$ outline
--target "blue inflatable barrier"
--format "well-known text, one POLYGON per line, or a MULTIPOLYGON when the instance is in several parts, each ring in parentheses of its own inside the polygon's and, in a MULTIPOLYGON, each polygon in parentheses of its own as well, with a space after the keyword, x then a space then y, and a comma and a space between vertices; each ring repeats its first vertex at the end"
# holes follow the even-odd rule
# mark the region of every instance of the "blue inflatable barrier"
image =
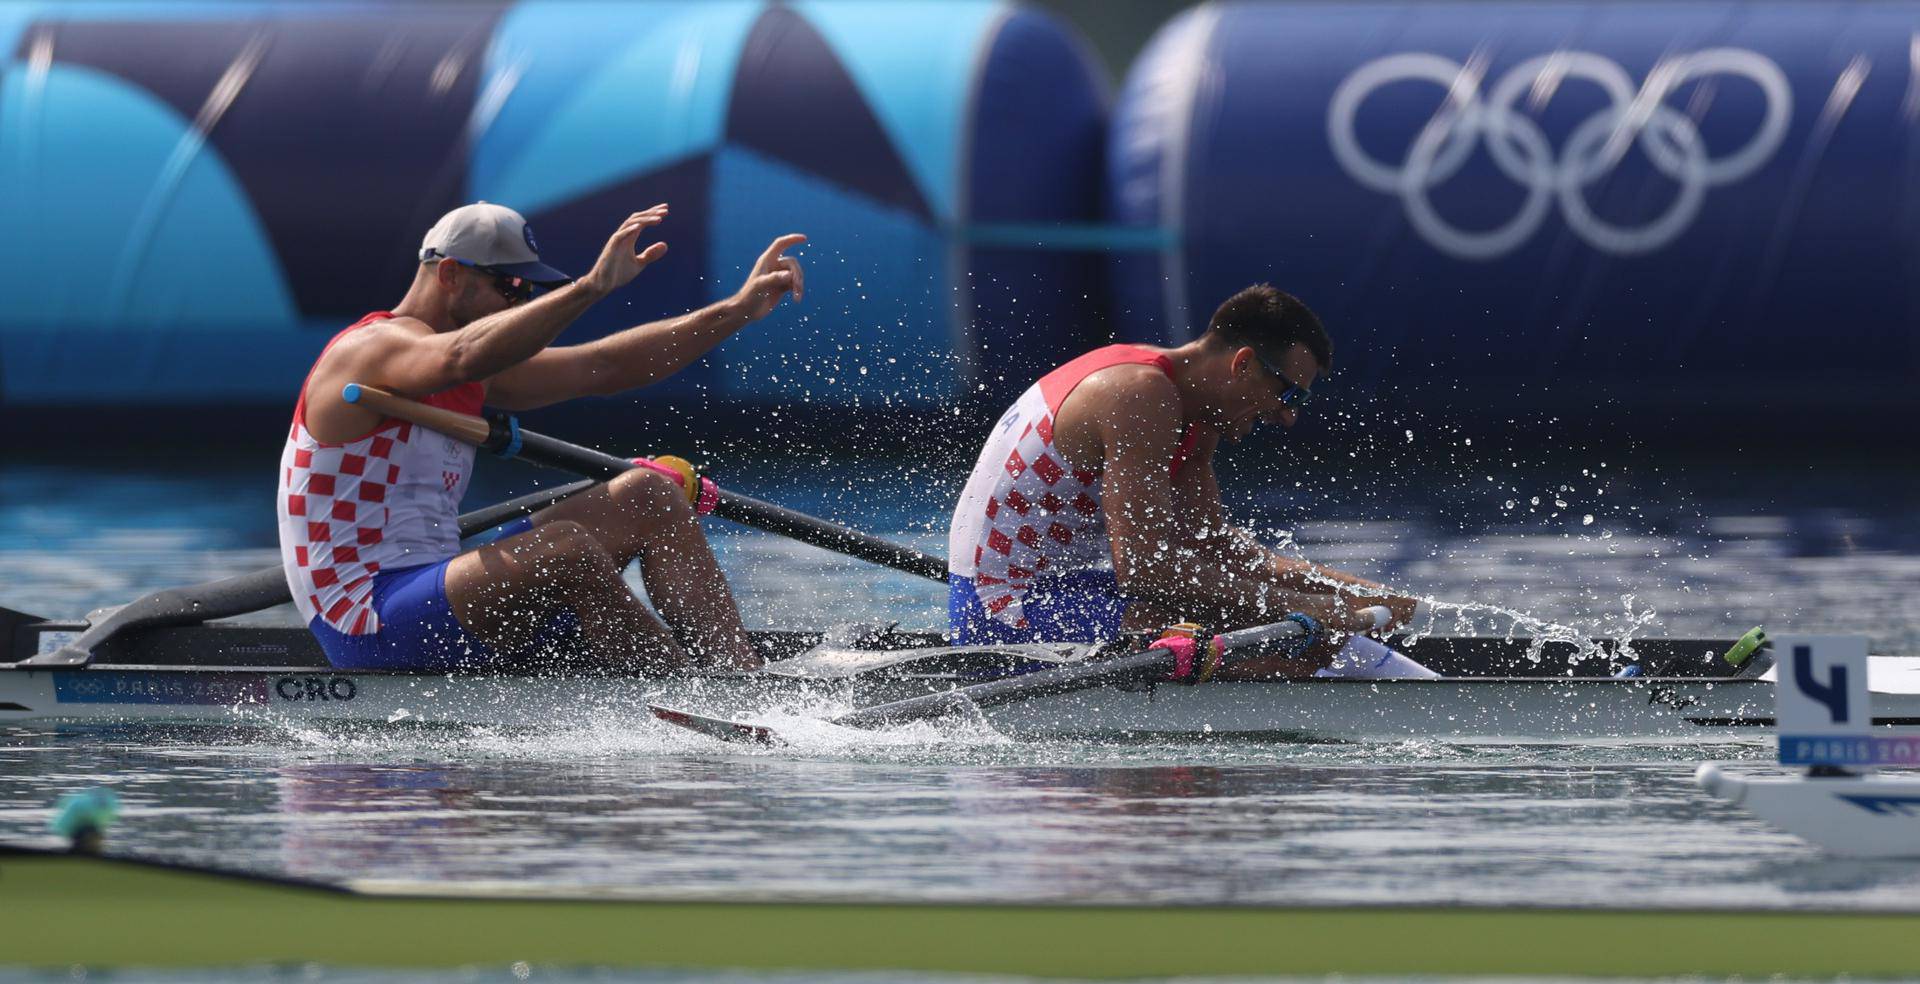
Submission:
POLYGON ((1317 308, 1336 337, 1336 386, 1424 393, 1451 406, 1485 406, 1503 399, 1592 406, 1592 399, 1736 408, 1753 401, 1801 410, 1878 403, 1916 409, 1920 366, 1920 84, 1912 54, 1920 34, 1920 6, 1894 3, 1209 3, 1167 25, 1132 69, 1115 108, 1109 147, 1109 219, 1169 235, 1164 251, 1115 260, 1115 308, 1134 338, 1178 342, 1203 326, 1216 303, 1244 284, 1271 280, 1317 308))
POLYGON ((1096 174, 1108 105, 1104 83, 1076 36, 1055 20, 1006 2, 809 2, 247 3, 8 3, 0 13, 0 380, 0 407, 151 406, 192 401, 289 411, 300 379, 330 334, 406 292, 421 235, 445 209, 480 198, 526 213, 551 264, 583 273, 626 213, 669 201, 668 257, 567 331, 563 345, 699 306, 728 295, 776 234, 807 232, 808 298, 743 332, 643 401, 939 406, 995 378, 1018 356, 1039 364, 1072 346, 1097 303, 1098 264, 1045 252, 975 245, 976 224, 1090 222, 1099 216, 1096 174))

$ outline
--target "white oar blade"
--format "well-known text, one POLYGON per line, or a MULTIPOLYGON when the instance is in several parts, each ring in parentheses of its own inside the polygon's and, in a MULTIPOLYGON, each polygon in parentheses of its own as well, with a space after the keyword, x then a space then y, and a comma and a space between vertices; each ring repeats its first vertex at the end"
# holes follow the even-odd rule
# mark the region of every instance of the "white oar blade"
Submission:
POLYGON ((774 745, 786 744, 778 734, 768 727, 716 718, 649 703, 648 710, 658 720, 726 742, 774 745))

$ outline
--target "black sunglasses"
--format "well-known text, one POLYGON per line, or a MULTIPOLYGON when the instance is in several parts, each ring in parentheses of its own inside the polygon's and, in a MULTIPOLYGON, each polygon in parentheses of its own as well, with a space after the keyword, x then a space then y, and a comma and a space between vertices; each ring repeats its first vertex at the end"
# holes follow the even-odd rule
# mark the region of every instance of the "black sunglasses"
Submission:
POLYGON ((487 267, 475 265, 474 269, 487 274, 494 288, 512 304, 524 303, 535 295, 536 286, 533 282, 521 277, 506 274, 487 267))
POLYGON ((537 284, 525 278, 505 273, 492 267, 473 263, 457 257, 448 256, 430 248, 422 251, 423 261, 437 257, 446 258, 487 275, 494 288, 512 304, 524 303, 534 296, 537 284))
POLYGON ((1284 389, 1280 392, 1279 399, 1282 405, 1297 412, 1302 411, 1312 401, 1313 393, 1308 387, 1297 384, 1276 366, 1256 351, 1255 355, 1264 369, 1284 385, 1284 389))

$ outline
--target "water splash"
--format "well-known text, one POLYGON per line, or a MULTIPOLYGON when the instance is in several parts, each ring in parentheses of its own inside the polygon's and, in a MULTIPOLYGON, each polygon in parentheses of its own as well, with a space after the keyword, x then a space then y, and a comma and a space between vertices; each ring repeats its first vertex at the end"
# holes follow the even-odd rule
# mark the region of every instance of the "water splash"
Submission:
POLYGON ((1524 657, 1535 664, 1543 662, 1545 649, 1549 644, 1566 644, 1574 647, 1566 661, 1569 666, 1587 658, 1613 658, 1631 661, 1634 657, 1633 639, 1660 622, 1658 612, 1648 606, 1637 609, 1634 593, 1620 595, 1621 612, 1604 614, 1583 624, 1553 621, 1520 610, 1483 602, 1453 602, 1427 599, 1431 615, 1424 624, 1408 626, 1411 639, 1437 635, 1471 635, 1530 640, 1524 657), (1599 639, 1612 639, 1612 652, 1600 645, 1599 639))

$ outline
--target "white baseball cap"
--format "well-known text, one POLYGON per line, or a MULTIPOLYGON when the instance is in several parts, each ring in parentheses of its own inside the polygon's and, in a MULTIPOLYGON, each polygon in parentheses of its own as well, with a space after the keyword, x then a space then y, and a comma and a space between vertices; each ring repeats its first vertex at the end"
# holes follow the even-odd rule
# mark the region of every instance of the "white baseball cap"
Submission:
POLYGON ((534 236, 525 218, 511 208, 481 201, 454 209, 440 218, 424 237, 419 255, 422 262, 438 258, 448 258, 548 287, 570 283, 573 278, 540 262, 534 236))

